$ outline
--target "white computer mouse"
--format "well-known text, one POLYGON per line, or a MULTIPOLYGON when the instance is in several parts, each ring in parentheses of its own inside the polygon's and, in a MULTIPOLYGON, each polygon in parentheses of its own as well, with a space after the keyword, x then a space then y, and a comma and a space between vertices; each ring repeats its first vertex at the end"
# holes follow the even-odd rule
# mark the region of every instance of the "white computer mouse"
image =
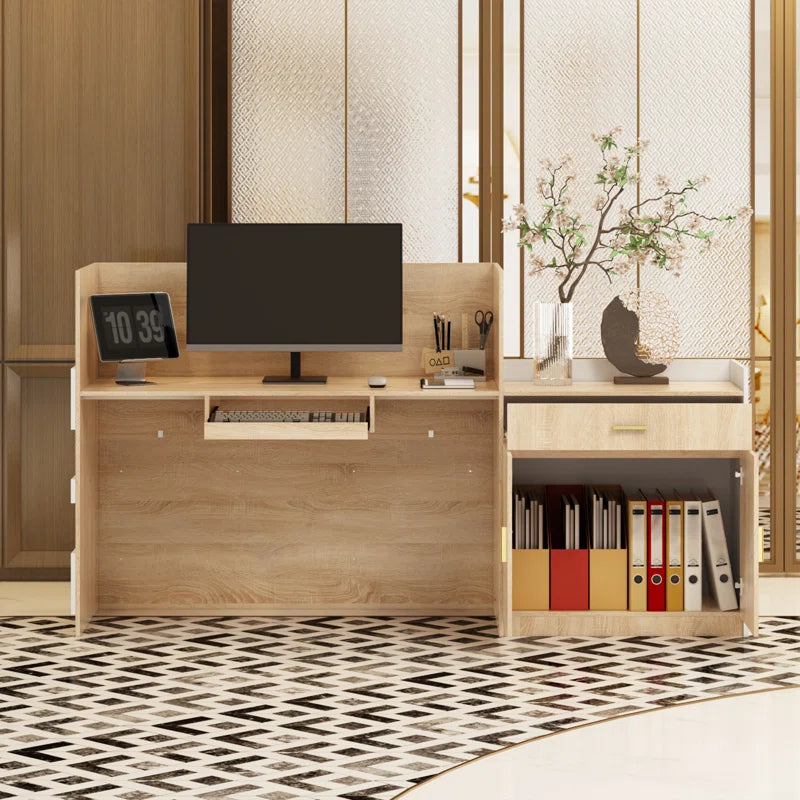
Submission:
POLYGON ((385 388, 387 384, 387 378, 382 376, 372 376, 368 378, 368 383, 369 387, 374 388, 385 388))

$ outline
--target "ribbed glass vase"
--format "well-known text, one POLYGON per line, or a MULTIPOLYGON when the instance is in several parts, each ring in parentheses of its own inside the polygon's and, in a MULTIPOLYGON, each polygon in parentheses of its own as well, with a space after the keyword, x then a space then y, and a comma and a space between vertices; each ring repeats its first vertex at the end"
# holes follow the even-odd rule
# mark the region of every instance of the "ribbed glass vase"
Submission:
POLYGON ((535 302, 534 311, 534 382, 556 386, 568 385, 572 383, 573 341, 573 328, 572 303, 550 302, 535 302))

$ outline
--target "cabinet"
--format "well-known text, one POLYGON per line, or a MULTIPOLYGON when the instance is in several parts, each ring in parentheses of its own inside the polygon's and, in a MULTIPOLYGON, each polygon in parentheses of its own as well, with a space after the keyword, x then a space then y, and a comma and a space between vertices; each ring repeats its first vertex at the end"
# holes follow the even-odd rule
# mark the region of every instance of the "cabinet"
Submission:
MULTIPOLYGON (((611 384, 595 384, 593 389, 578 385, 546 391, 523 383, 505 384, 506 418, 506 558, 504 573, 506 592, 499 625, 511 635, 699 635, 740 636, 745 629, 757 634, 756 582, 758 573, 756 504, 757 462, 751 449, 751 406, 744 402, 743 392, 732 383, 675 384, 665 387, 618 387, 611 384), (712 599, 705 597, 703 612, 563 611, 527 610, 520 599, 532 594, 513 584, 512 497, 514 484, 620 484, 627 492, 647 488, 711 490, 721 501, 734 577, 739 586, 739 610, 723 612, 714 609, 712 599)), ((527 550, 519 558, 530 558, 527 550)))

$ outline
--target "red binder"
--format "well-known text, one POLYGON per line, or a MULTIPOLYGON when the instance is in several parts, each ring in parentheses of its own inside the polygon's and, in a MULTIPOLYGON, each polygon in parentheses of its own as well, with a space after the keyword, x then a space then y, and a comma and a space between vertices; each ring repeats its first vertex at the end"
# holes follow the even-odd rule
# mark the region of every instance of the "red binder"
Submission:
POLYGON ((647 500, 647 611, 666 611, 666 504, 662 495, 656 491, 642 491, 641 495, 647 500))
POLYGON ((550 539, 550 610, 589 610, 589 583, 588 516, 583 485, 550 485, 546 487, 548 531, 550 539), (566 536, 561 501, 562 495, 574 496, 580 505, 580 527, 579 549, 566 549, 566 536))

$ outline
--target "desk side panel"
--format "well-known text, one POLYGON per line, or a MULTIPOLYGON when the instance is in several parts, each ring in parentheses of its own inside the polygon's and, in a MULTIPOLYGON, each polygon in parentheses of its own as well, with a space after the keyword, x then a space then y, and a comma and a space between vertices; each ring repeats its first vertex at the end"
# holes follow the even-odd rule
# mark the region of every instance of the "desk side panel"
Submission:
POLYGON ((75 570, 76 592, 75 615, 76 633, 80 635, 95 615, 97 604, 96 566, 98 491, 98 433, 97 429, 98 403, 83 400, 79 404, 76 431, 76 501, 75 505, 76 523, 76 551, 75 570))
POLYGON ((367 441, 335 442, 204 441, 201 401, 97 401, 99 443, 98 612, 111 614, 276 613, 491 613, 493 601, 493 553, 495 525, 494 451, 496 440, 497 401, 378 401, 378 429, 367 441))
POLYGON ((94 402, 80 400, 80 390, 97 378, 97 358, 94 331, 89 310, 89 296, 98 291, 98 265, 92 264, 76 271, 75 280, 75 343, 76 397, 72 398, 76 408, 75 424, 75 465, 76 485, 75 508, 75 576, 76 588, 75 619, 77 635, 81 633, 94 616, 97 598, 96 575, 97 492, 97 406, 94 402))
POLYGON ((740 593, 740 605, 744 623, 754 636, 758 636, 758 604, 759 550, 757 546, 758 536, 758 491, 759 479, 757 458, 753 452, 748 451, 742 454, 742 474, 740 540, 740 574, 742 582, 742 589, 740 593))

